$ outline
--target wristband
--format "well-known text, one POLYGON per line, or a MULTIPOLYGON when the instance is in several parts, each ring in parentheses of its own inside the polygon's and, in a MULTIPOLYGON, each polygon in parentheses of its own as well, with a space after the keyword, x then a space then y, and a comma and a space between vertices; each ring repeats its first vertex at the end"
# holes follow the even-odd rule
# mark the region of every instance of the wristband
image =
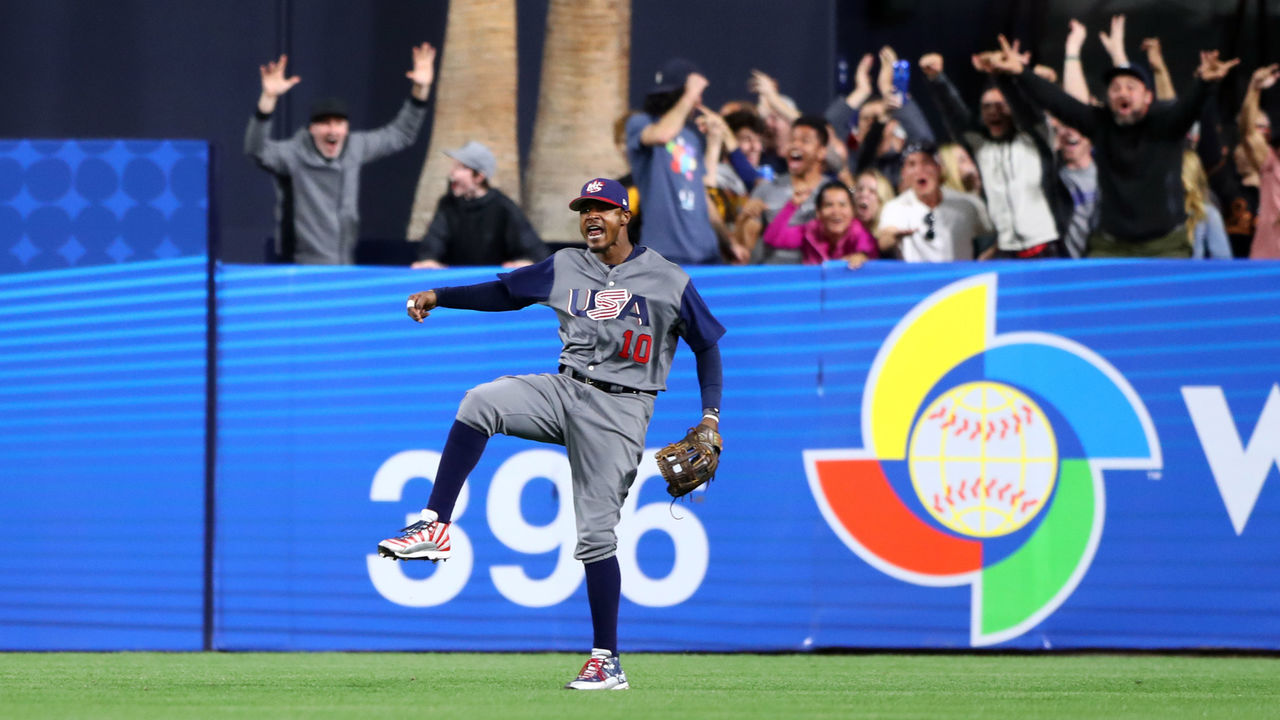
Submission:
POLYGON ((704 414, 702 419, 710 419, 714 420, 718 423, 720 417, 716 414, 707 413, 704 414))

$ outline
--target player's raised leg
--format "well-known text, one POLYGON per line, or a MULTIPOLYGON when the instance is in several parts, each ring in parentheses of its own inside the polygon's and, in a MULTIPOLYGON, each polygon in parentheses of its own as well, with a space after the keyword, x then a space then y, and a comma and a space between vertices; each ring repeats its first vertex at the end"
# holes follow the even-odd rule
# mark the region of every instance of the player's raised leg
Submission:
POLYGON ((448 558, 450 554, 448 531, 456 501, 464 482, 477 465, 491 436, 499 433, 543 442, 562 443, 560 425, 563 421, 566 396, 564 387, 575 382, 558 376, 544 375, 506 376, 473 388, 464 397, 442 452, 431 495, 420 521, 402 529, 400 535, 382 541, 378 546, 379 555, 394 559, 426 559, 434 561, 448 558))

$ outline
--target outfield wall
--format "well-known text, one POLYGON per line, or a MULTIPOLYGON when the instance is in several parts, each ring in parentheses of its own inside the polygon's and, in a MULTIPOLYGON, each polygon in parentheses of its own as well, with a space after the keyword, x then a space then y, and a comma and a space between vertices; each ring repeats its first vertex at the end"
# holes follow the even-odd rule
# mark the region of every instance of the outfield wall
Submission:
MULTIPOLYGON (((695 269, 697 286, 725 325, 724 457, 718 481, 687 503, 671 506, 647 457, 620 528, 624 596, 620 635, 627 650, 800 650, 830 647, 968 648, 1280 648, 1280 264, 1098 261, 919 265, 695 269)), ((463 391, 500 374, 553 370, 558 345, 552 312, 541 307, 503 315, 440 310, 420 327, 403 316, 403 297, 427 284, 459 284, 493 277, 488 269, 426 273, 398 269, 223 266, 216 270, 217 314, 206 317, 203 256, 8 275, 0 284, 0 649, 581 649, 591 640, 582 572, 572 553, 567 461, 561 449, 501 437, 494 440, 460 500, 453 559, 439 567, 376 559, 373 548, 424 503, 442 442, 463 391), (216 367, 206 366, 206 320, 216 320, 216 367), (205 436, 206 390, 213 390, 214 436, 205 436), (204 474, 206 440, 217 449, 211 475, 204 474)), ((700 414, 692 354, 682 349, 647 437, 651 449, 679 436, 700 414)))

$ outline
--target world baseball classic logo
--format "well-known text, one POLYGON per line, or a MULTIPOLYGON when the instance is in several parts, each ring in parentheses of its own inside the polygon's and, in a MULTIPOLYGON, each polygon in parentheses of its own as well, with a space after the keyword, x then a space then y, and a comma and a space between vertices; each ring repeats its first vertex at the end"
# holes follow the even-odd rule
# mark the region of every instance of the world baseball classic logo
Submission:
POLYGON ((1038 332, 995 333, 997 275, 984 274, 943 287, 911 310, 890 333, 873 362, 864 388, 861 421, 864 448, 804 451, 808 482, 823 516, 837 536, 864 561, 894 578, 924 586, 971 586, 970 641, 973 646, 993 645, 1019 636, 1049 617, 1073 592, 1086 573, 1101 539, 1105 514, 1104 471, 1110 469, 1158 469, 1163 462, 1153 423, 1142 401, 1116 369, 1087 347, 1062 337, 1038 332))

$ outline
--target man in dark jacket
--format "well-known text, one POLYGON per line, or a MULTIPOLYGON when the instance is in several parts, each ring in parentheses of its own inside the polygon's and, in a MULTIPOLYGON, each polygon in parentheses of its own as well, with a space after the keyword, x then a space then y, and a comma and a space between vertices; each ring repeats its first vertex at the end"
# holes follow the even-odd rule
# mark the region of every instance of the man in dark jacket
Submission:
POLYGON ((496 168, 496 161, 490 149, 479 142, 472 141, 459 148, 444 153, 455 160, 449 174, 449 192, 440 198, 432 220, 419 246, 418 259, 411 267, 421 269, 437 269, 458 265, 499 265, 509 268, 525 266, 549 256, 548 248, 540 239, 523 213, 513 201, 490 184, 496 168))
POLYGON ((1184 138, 1209 96, 1209 84, 1222 79, 1239 60, 1220 61, 1217 51, 1201 52, 1201 61, 1189 90, 1174 103, 1155 103, 1149 74, 1139 66, 1116 66, 1107 72, 1107 106, 1094 107, 1078 101, 1056 85, 1036 76, 1001 36, 1002 51, 985 55, 994 71, 1009 74, 1026 95, 1065 124, 1080 131, 1093 142, 1098 170, 1100 197, 1099 227, 1089 239, 1088 255, 1096 257, 1191 257, 1192 248, 1188 239, 1181 172, 1184 138))

